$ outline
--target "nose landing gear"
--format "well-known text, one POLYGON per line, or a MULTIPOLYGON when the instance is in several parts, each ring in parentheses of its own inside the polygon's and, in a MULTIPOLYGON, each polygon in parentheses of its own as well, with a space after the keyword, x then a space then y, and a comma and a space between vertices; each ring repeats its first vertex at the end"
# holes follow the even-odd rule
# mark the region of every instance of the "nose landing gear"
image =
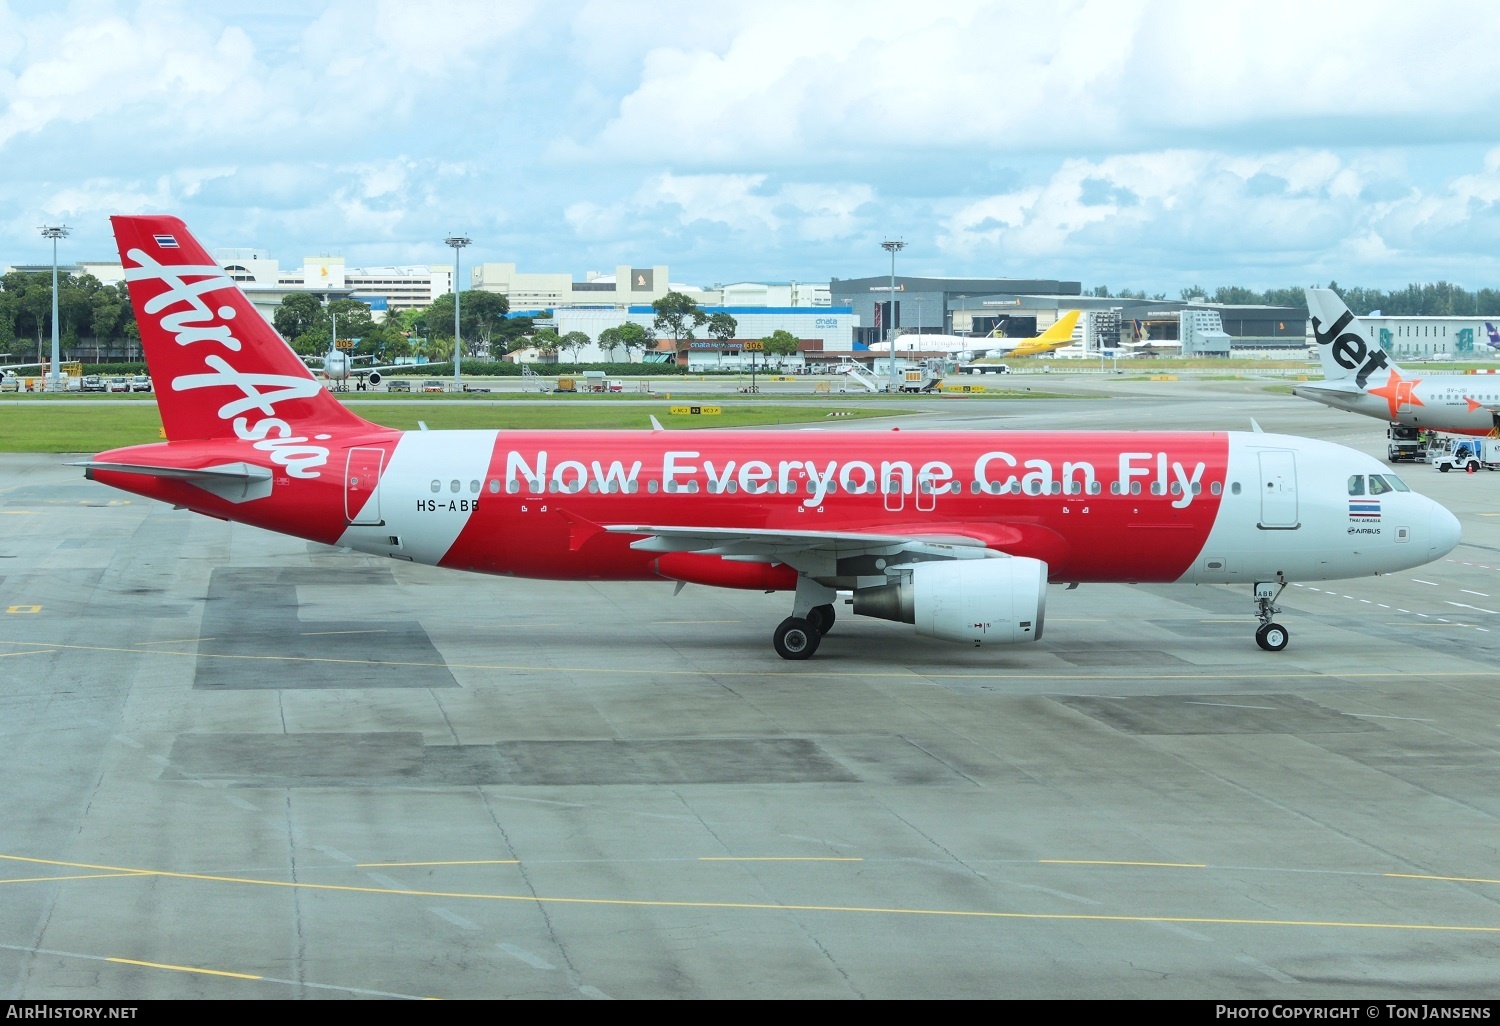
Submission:
POLYGON ((1284 578, 1274 582, 1257 582, 1254 586, 1254 598, 1260 623, 1255 635, 1257 644, 1265 651, 1281 651, 1288 645, 1290 635, 1286 628, 1274 622, 1272 617, 1281 610, 1273 604, 1287 585, 1284 578))

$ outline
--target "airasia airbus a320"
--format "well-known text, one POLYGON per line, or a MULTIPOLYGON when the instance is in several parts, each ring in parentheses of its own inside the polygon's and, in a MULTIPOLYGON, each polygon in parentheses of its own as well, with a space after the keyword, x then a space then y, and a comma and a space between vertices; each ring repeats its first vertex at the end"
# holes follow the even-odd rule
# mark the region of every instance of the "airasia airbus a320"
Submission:
POLYGON ((478 573, 572 580, 656 580, 793 593, 791 614, 773 630, 774 649, 785 659, 808 658, 834 623, 838 593, 852 592, 852 613, 910 623, 918 634, 976 645, 1032 641, 1042 637, 1048 582, 1169 582, 1247 585, 1261 624, 1255 637, 1264 650, 1284 649, 1290 634, 1273 620, 1276 598, 1288 582, 1350 578, 1416 567, 1448 553, 1461 537, 1457 518, 1364 454, 1327 442, 1259 432, 662 431, 397 431, 360 419, 322 386, 176 217, 123 215, 112 220, 168 441, 107 451, 82 464, 90 479, 204 514, 363 552, 478 573))

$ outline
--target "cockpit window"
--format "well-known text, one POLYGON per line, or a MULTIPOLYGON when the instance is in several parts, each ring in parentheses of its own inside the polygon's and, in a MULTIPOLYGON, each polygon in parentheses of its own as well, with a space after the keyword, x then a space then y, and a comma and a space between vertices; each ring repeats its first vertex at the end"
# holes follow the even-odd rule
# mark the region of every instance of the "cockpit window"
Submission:
POLYGON ((1383 494, 1392 490, 1390 486, 1385 482, 1381 475, 1371 474, 1369 480, 1369 491, 1371 495, 1378 495, 1383 494))
POLYGON ((1372 494, 1377 493, 1373 486, 1376 479, 1380 480, 1387 485, 1390 490, 1407 492, 1411 490, 1397 475, 1387 473, 1382 475, 1371 475, 1372 494))
POLYGON ((1363 475, 1353 475, 1349 478, 1348 487, 1348 493, 1352 496, 1361 496, 1365 494, 1365 479, 1363 475))

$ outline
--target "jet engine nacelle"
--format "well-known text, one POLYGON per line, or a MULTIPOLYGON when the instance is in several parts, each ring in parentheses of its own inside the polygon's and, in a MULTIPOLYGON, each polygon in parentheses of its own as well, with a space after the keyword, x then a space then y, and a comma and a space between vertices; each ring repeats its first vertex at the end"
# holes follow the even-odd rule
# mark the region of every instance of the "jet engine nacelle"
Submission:
POLYGON ((370 385, 378 385, 382 379, 381 374, 377 371, 372 371, 368 374, 367 379, 370 385))
POLYGON ((1042 637, 1047 579, 1047 564, 1033 558, 1015 557, 923 562, 907 568, 898 582, 853 592, 854 613, 915 624, 918 634, 976 644, 1034 641, 1042 637))

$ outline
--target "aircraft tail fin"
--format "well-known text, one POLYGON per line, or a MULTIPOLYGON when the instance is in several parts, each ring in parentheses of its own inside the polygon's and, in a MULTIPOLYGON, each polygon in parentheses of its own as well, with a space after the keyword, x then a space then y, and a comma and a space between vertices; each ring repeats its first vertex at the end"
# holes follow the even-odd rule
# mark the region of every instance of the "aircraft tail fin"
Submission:
POLYGON ((1341 382, 1351 381, 1361 390, 1365 389, 1372 373, 1381 367, 1400 372, 1399 368, 1382 348, 1366 326, 1356 318, 1336 293, 1328 289, 1307 288, 1305 292, 1313 331, 1325 380, 1341 382))
POLYGON ((1500 333, 1492 322, 1485 322, 1485 327, 1488 334, 1488 345, 1494 349, 1500 350, 1500 333))
POLYGON ((1034 340, 1038 343, 1063 345, 1070 341, 1082 311, 1078 310, 1072 310, 1062 316, 1034 340))
POLYGON ((235 438, 250 441, 288 468, 327 457, 328 449, 319 443, 335 435, 374 428, 332 396, 177 217, 153 216, 111 217, 146 360, 154 383, 165 434, 169 440, 235 438))

